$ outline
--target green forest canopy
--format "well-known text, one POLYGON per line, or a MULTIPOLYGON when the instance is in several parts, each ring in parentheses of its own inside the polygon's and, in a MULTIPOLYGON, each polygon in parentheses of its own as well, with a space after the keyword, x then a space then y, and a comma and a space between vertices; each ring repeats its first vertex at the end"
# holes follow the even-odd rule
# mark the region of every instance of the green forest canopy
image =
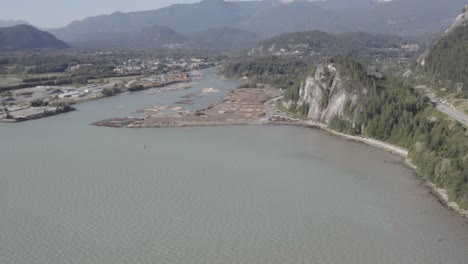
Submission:
POLYGON ((430 48, 423 70, 433 81, 448 81, 452 83, 462 82, 468 85, 468 25, 464 25, 459 27, 449 34, 437 42, 434 46, 430 48))

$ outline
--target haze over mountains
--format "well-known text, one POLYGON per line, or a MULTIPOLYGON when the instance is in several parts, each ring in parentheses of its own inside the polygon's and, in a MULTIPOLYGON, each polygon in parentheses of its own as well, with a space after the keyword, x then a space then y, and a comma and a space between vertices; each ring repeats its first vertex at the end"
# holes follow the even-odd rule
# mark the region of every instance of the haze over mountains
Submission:
MULTIPOLYGON (((403 36, 425 36, 440 32, 449 26, 454 21, 461 7, 467 4, 467 0, 329 0, 321 1, 289 0, 237 1, 233 2, 222 0, 204 0, 193 4, 175 4, 161 9, 128 13, 116 12, 112 14, 86 18, 80 21, 75 21, 62 28, 47 30, 58 38, 76 47, 104 48, 111 47, 144 48, 179 47, 210 49, 239 49, 251 47, 259 41, 284 33, 318 30, 329 33, 364 32, 374 34, 389 34, 403 36)), ((0 28, 29 23, 24 21, 0 21, 0 28)))
POLYGON ((28 25, 31 23, 21 20, 0 20, 0 27, 10 27, 18 25, 23 25, 21 24, 28 25))
POLYGON ((155 25, 168 28, 180 34, 192 34, 215 28, 233 28, 243 30, 266 37, 288 32, 319 30, 332 33, 364 31, 363 32, 400 35, 404 36, 433 34, 442 30, 450 24, 459 12, 461 6, 465 5, 467 0, 398 0, 386 1, 352 0, 302 1, 289 1, 284 2, 274 0, 229 2, 222 0, 206 0, 193 4, 175 4, 171 6, 155 10, 128 13, 116 12, 110 15, 104 15, 87 18, 81 21, 76 21, 63 28, 51 30, 57 37, 70 43, 96 40, 100 34, 105 34, 109 39, 113 35, 117 36, 137 34, 147 27, 155 25))
POLYGON ((89 48, 123 47, 128 48, 157 48, 180 47, 195 49, 220 50, 226 50, 241 49, 253 46, 262 39, 259 35, 239 29, 226 27, 218 28, 210 28, 200 32, 181 34, 167 27, 154 25, 146 27, 138 32, 95 32, 87 34, 85 38, 81 41, 77 41, 72 43, 74 47, 89 48))
POLYGON ((62 41, 54 37, 51 33, 39 30, 31 26, 27 25, 17 25, 12 27, 0 27, 0 51, 11 51, 29 49, 57 49, 66 48, 70 46, 62 41))

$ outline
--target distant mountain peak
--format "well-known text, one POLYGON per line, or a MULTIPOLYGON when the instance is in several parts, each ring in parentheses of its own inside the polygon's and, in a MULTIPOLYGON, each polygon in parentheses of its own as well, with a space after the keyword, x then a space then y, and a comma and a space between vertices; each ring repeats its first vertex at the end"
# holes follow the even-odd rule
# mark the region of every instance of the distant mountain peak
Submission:
POLYGON ((26 21, 18 20, 0 20, 0 27, 9 27, 17 25, 19 25, 23 24, 30 25, 30 23, 26 21))
POLYGON ((12 26, 11 25, 10 30, 18 29, 29 30, 37 30, 36 28, 30 25, 26 24, 20 24, 12 26))
POLYGON ((29 49, 55 49, 68 48, 69 46, 65 42, 61 41, 56 38, 50 33, 36 29, 36 28, 30 25, 21 24, 10 27, 0 27, 0 51, 20 50, 29 49))

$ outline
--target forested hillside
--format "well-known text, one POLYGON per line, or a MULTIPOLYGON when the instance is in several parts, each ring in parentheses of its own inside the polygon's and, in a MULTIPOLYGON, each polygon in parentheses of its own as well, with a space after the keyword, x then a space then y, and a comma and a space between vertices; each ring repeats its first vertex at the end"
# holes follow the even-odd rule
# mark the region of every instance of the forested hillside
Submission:
POLYGON ((249 48, 253 46, 263 38, 258 35, 244 30, 226 27, 222 27, 220 28, 211 28, 201 32, 197 32, 192 34, 188 34, 190 39, 185 47, 192 48, 208 50, 240 50, 245 48, 249 48))
POLYGON ((279 88, 287 89, 289 87, 298 87, 304 74, 310 70, 311 61, 292 58, 282 58, 274 56, 269 56, 271 57, 252 58, 235 62, 225 65, 220 73, 229 78, 247 78, 250 83, 255 84, 259 83, 266 84, 279 88))
POLYGON ((403 58, 408 57, 415 57, 419 52, 420 47, 419 43, 407 41, 400 37, 389 35, 375 35, 359 32, 355 33, 335 34, 330 34, 319 31, 308 31, 306 32, 299 32, 283 34, 264 41, 260 43, 250 51, 250 55, 291 55, 295 56, 300 55, 330 55, 334 54, 347 55, 364 59, 375 57, 378 55, 382 58, 397 57, 403 58))
POLYGON ((423 67, 424 72, 433 80, 437 80, 448 81, 453 83, 460 82, 468 84, 468 25, 464 25, 455 29, 454 31, 440 39, 433 47, 431 47, 425 60, 423 67))
MULTIPOLYGON (((466 158, 468 154, 468 141, 466 128, 458 122, 452 120, 436 111, 428 98, 419 94, 408 84, 401 80, 395 79, 388 79, 376 83, 376 93, 372 94, 362 102, 365 106, 359 120, 359 124, 364 128, 363 134, 367 136, 392 143, 410 149, 410 157, 414 165, 418 166, 418 173, 425 179, 448 191, 450 199, 457 202, 463 208, 468 208, 468 162, 466 158)), ((332 123, 331 126, 337 129, 343 130, 332 123)))

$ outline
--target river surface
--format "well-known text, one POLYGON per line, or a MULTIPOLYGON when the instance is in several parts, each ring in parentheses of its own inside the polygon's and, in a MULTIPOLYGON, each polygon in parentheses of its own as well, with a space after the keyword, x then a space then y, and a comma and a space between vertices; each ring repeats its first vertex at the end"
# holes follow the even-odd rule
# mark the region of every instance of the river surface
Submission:
POLYGON ((213 70, 205 70, 205 79, 192 89, 154 94, 138 93, 99 100, 78 105, 78 111, 44 119, 15 124, 0 124, 0 264, 35 264, 222 263, 283 264, 287 263, 348 264, 367 263, 468 264, 468 220, 441 206, 409 169, 401 165, 399 158, 378 149, 332 136, 319 130, 280 126, 245 126, 206 128, 141 129, 117 129, 89 126, 92 122, 105 118, 130 114, 145 106, 177 102, 183 94, 198 93, 206 87, 221 88, 223 92, 194 98, 196 107, 202 107, 210 102, 223 98, 227 90, 237 86, 236 82, 216 79, 213 70))

